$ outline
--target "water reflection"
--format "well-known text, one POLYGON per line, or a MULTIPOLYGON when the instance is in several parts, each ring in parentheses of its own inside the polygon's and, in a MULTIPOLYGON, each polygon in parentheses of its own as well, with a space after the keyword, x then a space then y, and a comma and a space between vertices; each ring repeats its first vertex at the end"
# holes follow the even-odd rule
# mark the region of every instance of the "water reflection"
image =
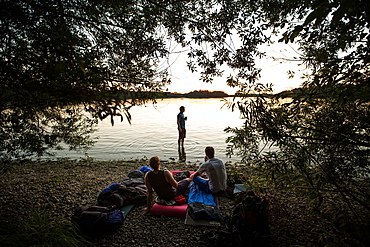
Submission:
POLYGON ((184 148, 178 148, 179 158, 178 160, 181 162, 185 162, 186 160, 186 153, 184 148))

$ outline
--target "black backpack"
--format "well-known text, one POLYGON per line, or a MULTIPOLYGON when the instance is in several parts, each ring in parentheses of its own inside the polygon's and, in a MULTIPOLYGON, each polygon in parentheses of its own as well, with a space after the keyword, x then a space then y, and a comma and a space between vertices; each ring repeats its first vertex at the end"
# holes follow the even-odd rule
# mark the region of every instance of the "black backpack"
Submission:
POLYGON ((124 220, 124 216, 121 210, 119 210, 114 207, 90 206, 82 206, 84 207, 79 207, 75 209, 72 219, 79 226, 82 233, 88 235, 96 235, 113 233, 115 231, 123 224, 124 220))
POLYGON ((269 240, 270 232, 268 224, 268 216, 269 206, 267 200, 261 198, 257 196, 252 192, 248 192, 242 200, 237 206, 234 210, 230 221, 228 226, 229 232, 236 236, 237 241, 239 246, 256 247, 269 246, 269 240))

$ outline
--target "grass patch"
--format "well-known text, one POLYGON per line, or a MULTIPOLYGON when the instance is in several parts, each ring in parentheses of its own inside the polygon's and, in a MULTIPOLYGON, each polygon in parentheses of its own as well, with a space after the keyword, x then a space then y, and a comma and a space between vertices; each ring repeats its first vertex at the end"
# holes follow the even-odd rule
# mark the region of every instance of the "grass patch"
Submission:
POLYGON ((70 220, 60 217, 56 217, 52 218, 47 211, 38 212, 34 209, 31 209, 31 213, 26 219, 16 218, 10 218, 6 219, 1 223, 0 232, 0 246, 15 246, 19 247, 26 246, 69 246, 80 247, 87 246, 89 243, 79 234, 78 229, 70 220))

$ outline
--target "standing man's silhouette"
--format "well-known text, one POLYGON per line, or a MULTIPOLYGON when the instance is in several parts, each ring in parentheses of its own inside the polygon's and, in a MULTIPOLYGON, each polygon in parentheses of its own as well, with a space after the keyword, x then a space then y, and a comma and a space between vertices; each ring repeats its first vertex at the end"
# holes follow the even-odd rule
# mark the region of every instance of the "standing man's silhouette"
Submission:
POLYGON ((184 116, 185 108, 184 106, 181 106, 179 110, 181 110, 180 111, 177 116, 177 125, 179 134, 178 143, 178 148, 180 152, 180 146, 182 150, 183 153, 184 151, 184 140, 186 137, 186 131, 185 124, 185 120, 187 120, 187 117, 184 116))

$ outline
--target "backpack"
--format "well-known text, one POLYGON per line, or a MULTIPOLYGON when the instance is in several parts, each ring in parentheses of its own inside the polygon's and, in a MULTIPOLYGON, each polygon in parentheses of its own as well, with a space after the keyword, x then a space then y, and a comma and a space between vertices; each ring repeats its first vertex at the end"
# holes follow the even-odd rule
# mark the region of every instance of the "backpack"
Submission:
POLYGON ((235 235, 240 246, 254 247, 269 246, 269 238, 270 232, 268 224, 268 216, 269 206, 267 200, 261 198, 257 196, 252 192, 248 192, 246 195, 234 210, 229 223, 228 227, 230 232, 235 235))
POLYGON ((124 220, 124 216, 121 210, 119 210, 114 207, 90 206, 82 206, 84 207, 79 207, 75 209, 72 219, 79 226, 82 233, 88 235, 96 235, 113 233, 115 231, 123 224, 124 220))

